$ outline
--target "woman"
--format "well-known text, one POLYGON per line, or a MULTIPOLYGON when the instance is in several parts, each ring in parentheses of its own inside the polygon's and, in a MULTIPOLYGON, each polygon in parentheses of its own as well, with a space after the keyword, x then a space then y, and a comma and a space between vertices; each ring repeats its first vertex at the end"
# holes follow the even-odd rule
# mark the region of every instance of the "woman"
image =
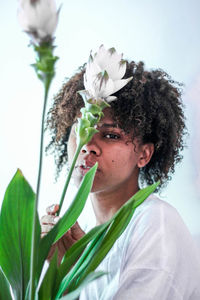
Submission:
MULTIPOLYGON (((183 138, 186 133, 181 98, 180 86, 161 70, 146 71, 142 63, 128 62, 125 77, 133 76, 132 80, 114 94, 118 99, 111 102, 109 107, 104 110, 104 116, 98 124, 98 131, 89 143, 82 148, 73 175, 76 185, 78 186, 86 172, 98 161, 98 168, 90 196, 97 224, 101 224, 109 220, 118 209, 144 184, 151 184, 158 180, 162 181, 159 188, 163 187, 171 177, 174 172, 175 165, 183 159, 180 153, 184 146, 183 138)), ((173 207, 151 194, 137 209, 128 226, 98 268, 109 273, 86 286, 79 299, 95 300, 121 300, 126 299, 149 300, 195 300, 200 299, 200 290, 198 282, 200 275, 200 263, 193 240, 181 218, 173 207)), ((84 103, 77 91, 84 89, 83 81, 84 67, 65 84, 55 97, 53 106, 49 113, 48 124, 52 134, 52 141, 50 146, 54 148, 58 173, 65 164, 68 159, 71 163, 76 147, 76 137, 75 132, 76 120, 84 103)), ((58 248, 60 260, 68 248, 84 234, 77 222, 52 248, 50 255, 58 248)), ((42 220, 43 235, 53 226, 58 205, 56 205, 47 210, 48 214, 42 220)))

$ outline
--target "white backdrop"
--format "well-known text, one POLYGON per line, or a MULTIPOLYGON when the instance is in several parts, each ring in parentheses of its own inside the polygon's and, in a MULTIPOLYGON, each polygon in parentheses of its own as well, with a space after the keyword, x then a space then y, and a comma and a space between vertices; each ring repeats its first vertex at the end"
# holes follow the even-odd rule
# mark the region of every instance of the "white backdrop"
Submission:
MULTIPOLYGON (((70 76, 83 63, 87 61, 90 50, 95 50, 103 43, 107 48, 114 47, 120 52, 124 52, 124 57, 135 61, 143 60, 148 68, 160 67, 167 71, 173 78, 185 84, 184 102, 186 107, 187 123, 190 135, 187 141, 188 147, 184 152, 184 160, 177 168, 172 180, 160 196, 177 208, 193 235, 200 236, 200 223, 199 219, 200 205, 200 157, 199 153, 200 137, 198 122, 200 115, 200 61, 199 57, 200 49, 200 20, 199 16, 200 6, 199 0, 139 0, 75 0, 71 1, 63 0, 59 23, 56 33, 56 47, 55 54, 61 58, 57 63, 57 74, 50 91, 49 106, 51 103, 53 94, 57 92, 62 83, 64 78, 70 76)), ((0 79, 1 87, 0 132, 0 203, 1 203, 6 187, 19 166, 35 191, 36 184, 39 146, 40 123, 43 100, 43 88, 30 65, 34 60, 34 54, 31 48, 27 47, 29 39, 21 30, 16 19, 17 1, 9 0, 0 2, 0 16, 1 24, 0 29, 1 45, 0 49, 1 65, 0 79)), ((43 214, 46 206, 59 200, 65 176, 63 171, 58 182, 54 182, 55 165, 52 156, 45 156, 39 212, 43 214)), ((68 194, 68 202, 74 192, 73 185, 68 194)), ((46 144, 48 141, 48 136, 46 136, 46 144)), ((62 2, 57 0, 58 5, 62 2)))

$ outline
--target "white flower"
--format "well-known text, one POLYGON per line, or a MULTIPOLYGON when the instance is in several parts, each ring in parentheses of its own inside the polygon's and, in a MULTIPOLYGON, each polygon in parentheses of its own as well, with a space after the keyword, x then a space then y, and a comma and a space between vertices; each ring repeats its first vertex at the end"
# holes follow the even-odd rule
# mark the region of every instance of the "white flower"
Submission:
POLYGON ((117 98, 114 96, 110 96, 125 86, 132 78, 124 79, 121 78, 125 75, 126 69, 126 62, 122 58, 123 54, 119 55, 114 48, 106 50, 103 45, 102 45, 94 56, 91 54, 88 62, 86 67, 86 71, 84 75, 84 79, 85 93, 87 98, 98 99, 104 99, 109 103, 117 98))
POLYGON ((57 11, 56 7, 55 0, 19 0, 18 16, 19 22, 24 31, 28 33, 32 38, 33 42, 40 43, 44 41, 48 41, 52 39, 55 30, 57 25, 58 19, 59 10, 57 11))

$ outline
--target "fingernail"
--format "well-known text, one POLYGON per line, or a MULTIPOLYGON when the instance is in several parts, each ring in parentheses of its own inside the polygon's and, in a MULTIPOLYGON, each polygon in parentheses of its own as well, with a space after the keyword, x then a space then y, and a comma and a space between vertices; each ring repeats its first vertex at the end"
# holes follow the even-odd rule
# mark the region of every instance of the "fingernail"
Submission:
POLYGON ((49 209, 50 212, 54 212, 55 206, 54 204, 50 206, 49 209))
POLYGON ((54 225, 55 224, 60 220, 60 217, 58 216, 56 216, 53 221, 54 225))

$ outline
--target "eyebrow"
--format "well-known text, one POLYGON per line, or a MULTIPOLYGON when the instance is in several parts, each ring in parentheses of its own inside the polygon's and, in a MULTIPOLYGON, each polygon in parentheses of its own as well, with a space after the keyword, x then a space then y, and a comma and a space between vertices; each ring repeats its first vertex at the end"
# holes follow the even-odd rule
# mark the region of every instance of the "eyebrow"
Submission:
POLYGON ((119 126, 115 123, 105 123, 99 122, 97 125, 97 127, 103 128, 101 127, 106 128, 110 127, 115 128, 119 128, 119 126))
MULTIPOLYGON (((118 124, 116 123, 106 123, 98 122, 97 127, 102 128, 120 128, 118 124)), ((78 123, 78 120, 77 120, 73 123, 76 124, 78 123)))

